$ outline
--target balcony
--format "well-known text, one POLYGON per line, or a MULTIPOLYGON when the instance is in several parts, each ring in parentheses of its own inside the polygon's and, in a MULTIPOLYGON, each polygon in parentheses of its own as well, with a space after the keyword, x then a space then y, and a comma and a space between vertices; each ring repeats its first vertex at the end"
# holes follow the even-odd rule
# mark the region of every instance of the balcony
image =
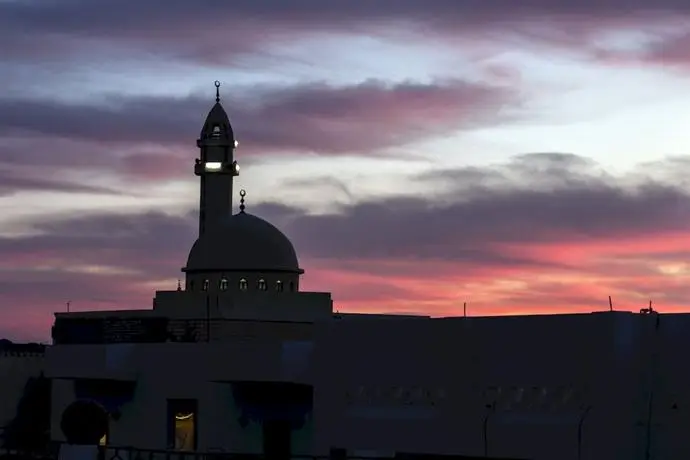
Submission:
POLYGON ((194 375, 210 381, 221 382, 241 380, 272 381, 289 381, 299 383, 310 383, 313 379, 313 327, 311 323, 217 319, 172 319, 157 317, 104 318, 58 317, 53 328, 54 345, 47 350, 45 372, 48 377, 68 379, 93 379, 98 378, 127 381, 136 380, 141 372, 146 372, 151 363, 156 363, 156 373, 160 375, 177 375, 179 361, 187 362, 194 375), (244 363, 240 366, 218 366, 219 362, 244 363), (171 352, 175 356, 175 360, 170 359, 171 352))
POLYGON ((179 342, 183 343, 207 342, 243 339, 266 338, 287 341, 311 340, 313 334, 311 322, 275 321, 236 319, 178 319, 162 317, 134 317, 57 317, 52 330, 53 345, 122 344, 179 342))

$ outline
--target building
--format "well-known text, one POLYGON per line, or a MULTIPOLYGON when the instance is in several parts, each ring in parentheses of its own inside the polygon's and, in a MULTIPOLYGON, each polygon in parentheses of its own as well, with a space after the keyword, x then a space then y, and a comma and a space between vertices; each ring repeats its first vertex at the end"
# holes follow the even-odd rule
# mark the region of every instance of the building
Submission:
POLYGON ((56 313, 52 345, 46 352, 45 372, 52 380, 52 439, 66 441, 61 425, 65 412, 78 400, 96 400, 107 413, 107 427, 100 434, 105 445, 186 451, 325 455, 333 448, 384 456, 400 452, 425 452, 539 460, 687 458, 690 452, 686 426, 690 426, 690 372, 683 355, 690 342, 690 315, 661 315, 653 311, 531 316, 434 318, 422 316, 334 314, 330 293, 300 291, 301 268, 291 241, 274 226, 249 212, 241 199, 238 213, 233 214, 233 180, 240 172, 234 157, 237 141, 218 94, 196 142, 201 154, 193 168, 200 181, 199 237, 192 246, 184 269, 185 281, 176 291, 156 291, 152 310, 56 313))

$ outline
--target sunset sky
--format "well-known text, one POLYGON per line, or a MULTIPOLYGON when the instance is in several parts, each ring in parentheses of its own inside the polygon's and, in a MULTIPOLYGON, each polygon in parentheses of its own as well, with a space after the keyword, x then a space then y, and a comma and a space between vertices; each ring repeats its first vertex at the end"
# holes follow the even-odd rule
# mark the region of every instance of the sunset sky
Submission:
POLYGON ((689 0, 244 0, 222 1, 62 0, 0 0, 0 336, 16 340, 48 340, 53 311, 71 310, 150 308, 155 289, 174 289, 197 231, 198 179, 193 174, 197 136, 214 98, 213 80, 220 80, 223 100, 240 143, 236 158, 243 168, 235 190, 247 189, 247 210, 274 223, 292 239, 305 270, 303 290, 331 291, 339 311, 417 313, 439 316, 460 314, 465 301, 470 315, 582 312, 607 309, 610 294, 617 309, 638 310, 652 300, 661 313, 690 310, 690 7, 689 0))

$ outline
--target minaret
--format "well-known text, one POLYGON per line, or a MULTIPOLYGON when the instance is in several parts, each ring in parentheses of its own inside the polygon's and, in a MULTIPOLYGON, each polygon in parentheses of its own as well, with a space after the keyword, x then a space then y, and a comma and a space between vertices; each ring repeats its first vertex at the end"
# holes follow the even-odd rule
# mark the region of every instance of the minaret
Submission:
POLYGON ((195 175, 200 176, 199 236, 213 229, 221 221, 232 214, 233 178, 239 175, 239 166, 234 159, 234 151, 237 145, 228 116, 220 103, 220 96, 219 92, 220 82, 216 81, 216 103, 209 112, 196 144, 200 150, 200 158, 196 159, 194 171, 195 175))

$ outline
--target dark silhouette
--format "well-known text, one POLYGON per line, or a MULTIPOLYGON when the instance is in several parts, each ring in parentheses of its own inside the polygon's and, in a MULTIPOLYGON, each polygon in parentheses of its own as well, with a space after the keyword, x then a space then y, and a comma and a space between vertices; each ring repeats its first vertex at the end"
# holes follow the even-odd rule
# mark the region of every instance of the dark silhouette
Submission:
POLYGON ((16 414, 14 418, 5 429, 4 433, 3 448, 29 452, 43 451, 48 447, 50 440, 51 390, 51 380, 41 376, 29 378, 25 386, 23 394, 17 406, 16 414))
POLYGON ((108 413, 102 406, 95 402, 84 400, 78 400, 68 406, 62 414, 61 423, 61 429, 66 439, 67 443, 71 444, 86 445, 97 445, 102 437, 107 434, 108 424, 108 413))

